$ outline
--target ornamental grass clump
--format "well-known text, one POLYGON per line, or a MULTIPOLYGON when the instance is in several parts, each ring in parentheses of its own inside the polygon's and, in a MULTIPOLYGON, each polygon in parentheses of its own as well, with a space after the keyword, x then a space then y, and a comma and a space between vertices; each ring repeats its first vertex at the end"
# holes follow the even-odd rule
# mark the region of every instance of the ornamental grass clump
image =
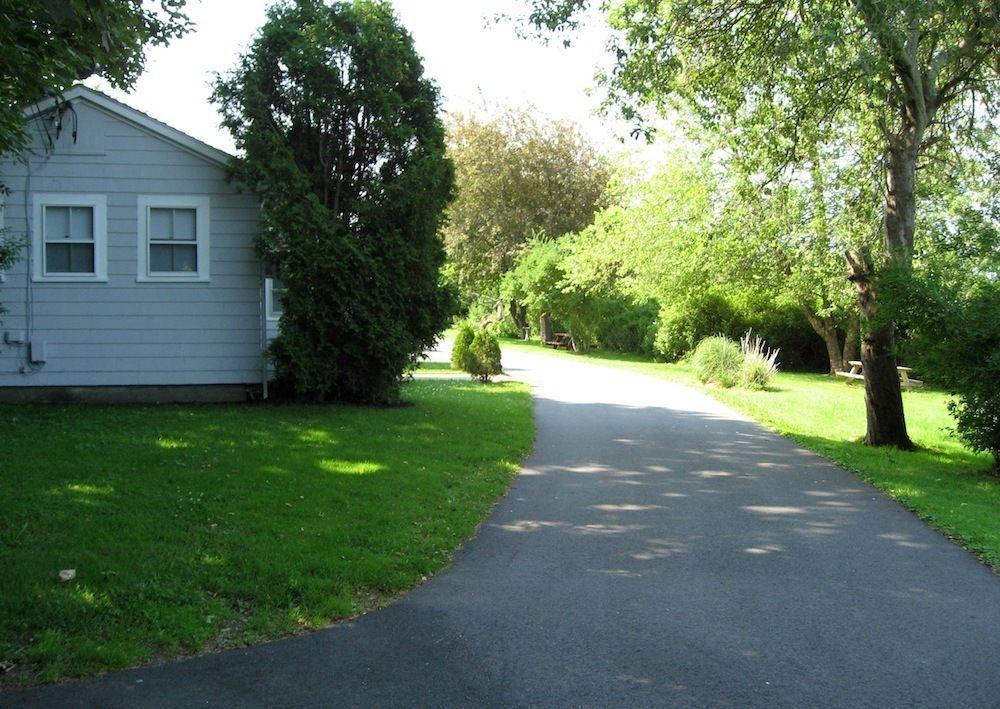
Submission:
POLYGON ((764 340, 760 336, 752 334, 752 330, 748 330, 746 334, 741 338, 740 347, 743 361, 740 369, 739 378, 740 385, 745 388, 753 390, 762 390, 767 388, 778 370, 777 361, 779 349, 769 350, 764 340))
POLYGON ((713 383, 724 388, 729 388, 735 385, 739 380, 743 365, 743 355, 738 344, 729 338, 720 335, 703 339, 697 346, 693 354, 692 361, 697 377, 704 383, 713 383))

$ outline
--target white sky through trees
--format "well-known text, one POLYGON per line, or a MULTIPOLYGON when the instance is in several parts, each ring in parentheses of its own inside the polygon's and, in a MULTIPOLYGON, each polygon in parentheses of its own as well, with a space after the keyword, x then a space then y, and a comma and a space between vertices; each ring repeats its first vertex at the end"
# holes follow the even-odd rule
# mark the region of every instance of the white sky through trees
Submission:
MULTIPOLYGON (((570 119, 581 124, 595 142, 609 153, 644 151, 641 144, 628 137, 628 127, 619 121, 597 115, 601 95, 594 78, 597 66, 607 61, 605 50, 608 30, 598 19, 581 30, 570 49, 555 40, 547 46, 536 40, 518 38, 513 22, 495 22, 498 13, 523 14, 527 5, 517 0, 392 0, 402 22, 413 35, 417 50, 424 58, 426 72, 441 88, 445 110, 483 114, 506 104, 531 104, 548 117, 570 119)), ((232 139, 219 125, 219 114, 209 100, 213 72, 229 70, 264 21, 269 0, 189 0, 188 14, 195 24, 195 31, 167 47, 150 47, 145 71, 131 94, 111 90, 101 79, 91 79, 87 83, 211 145, 233 152, 232 139)))

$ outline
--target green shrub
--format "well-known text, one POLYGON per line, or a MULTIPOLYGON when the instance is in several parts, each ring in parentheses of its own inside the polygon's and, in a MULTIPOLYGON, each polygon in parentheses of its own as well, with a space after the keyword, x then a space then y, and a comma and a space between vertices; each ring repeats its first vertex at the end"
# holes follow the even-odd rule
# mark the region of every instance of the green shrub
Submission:
MULTIPOLYGON (((17 260, 23 243, 19 239, 11 237, 4 228, 0 228, 0 273, 9 269, 17 260)), ((0 183, 0 199, 4 198, 2 182, 0 183)), ((6 312, 1 302, 0 304, 0 317, 6 312)))
POLYGON ((680 302, 672 304, 661 309, 656 330, 654 345, 658 354, 666 361, 677 361, 692 351, 696 344, 715 333, 732 335, 734 331, 741 332, 746 329, 738 326, 742 324, 732 304, 722 296, 710 293, 692 297, 680 302))
POLYGON ((909 342, 904 345, 907 362, 913 364, 924 378, 931 378, 957 398, 948 405, 956 423, 956 434, 971 450, 993 454, 996 473, 1000 473, 1000 282, 977 276, 971 283, 949 283, 947 274, 926 274, 888 273, 880 284, 885 296, 886 309, 908 330, 909 342))
POLYGON ((949 407, 956 420, 956 431, 965 444, 975 451, 987 452, 993 455, 995 471, 1000 473, 1000 282, 980 283, 956 302, 962 313, 953 321, 953 332, 948 333, 948 341, 938 341, 941 352, 941 362, 938 377, 957 398, 949 407))
POLYGON ((745 388, 755 390, 762 390, 767 388, 777 371, 777 359, 779 350, 769 350, 764 340, 760 336, 754 335, 749 329, 742 339, 740 344, 743 360, 740 371, 740 385, 745 388))
POLYGON ((669 304, 661 308, 655 327, 654 347, 657 355, 667 361, 676 361, 689 353, 700 340, 715 334, 722 334, 736 341, 750 328, 769 343, 781 349, 783 366, 787 368, 823 371, 827 368, 828 362, 824 343, 812 329, 801 310, 793 304, 772 301, 764 294, 760 296, 730 298, 717 293, 710 292, 694 295, 682 301, 669 304))
POLYGON ((476 334, 474 329, 467 321, 463 321, 460 325, 453 346, 451 357, 451 364, 454 369, 465 371, 469 371, 471 364, 472 345, 476 334))
POLYGON ((601 317, 596 330, 596 339, 601 347, 619 352, 652 354, 658 309, 658 305, 654 302, 635 304, 623 298, 606 297, 601 308, 601 317))
POLYGON ((483 382, 489 381, 490 377, 502 373, 501 352, 497 337, 485 327, 476 332, 470 348, 469 367, 465 370, 483 382))
POLYGON ((794 304, 769 301, 765 298, 756 298, 737 304, 737 311, 740 315, 737 329, 726 333, 735 339, 750 328, 770 345, 780 349, 783 369, 804 370, 820 372, 828 370, 829 362, 825 344, 809 323, 800 307, 794 304))
POLYGON ((744 359, 740 347, 737 343, 725 336, 712 336, 702 340, 695 349, 692 359, 692 363, 699 380, 706 383, 714 383, 725 388, 733 387, 739 380, 744 359))
POLYGON ((524 334, 514 321, 513 318, 508 315, 498 322, 494 323, 490 326, 492 331, 499 337, 517 339, 523 339, 524 334))

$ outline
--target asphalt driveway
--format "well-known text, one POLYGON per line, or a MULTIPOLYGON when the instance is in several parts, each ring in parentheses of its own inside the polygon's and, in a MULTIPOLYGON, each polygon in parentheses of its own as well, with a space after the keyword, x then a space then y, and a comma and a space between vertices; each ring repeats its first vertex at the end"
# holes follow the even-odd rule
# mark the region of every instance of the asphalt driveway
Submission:
POLYGON ((875 489, 697 392, 669 383, 586 363, 521 352, 504 354, 508 371, 535 386, 538 435, 535 451, 480 533, 457 554, 453 566, 387 609, 315 633, 242 650, 1 696, 2 706, 652 706, 1000 706, 1000 578, 875 489))

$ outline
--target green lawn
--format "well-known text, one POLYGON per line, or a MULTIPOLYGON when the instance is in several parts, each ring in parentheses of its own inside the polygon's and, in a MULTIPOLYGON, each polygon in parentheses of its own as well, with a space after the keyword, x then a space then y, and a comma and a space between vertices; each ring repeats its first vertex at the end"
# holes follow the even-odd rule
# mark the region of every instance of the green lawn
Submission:
POLYGON ((0 681, 4 685, 43 682, 208 649, 242 645, 324 625, 384 603, 446 565, 456 547, 469 538, 510 481, 531 444, 533 429, 529 392, 523 385, 440 380, 410 382, 403 393, 410 406, 377 409, 329 405, 266 405, 133 407, 95 406, 0 406, 0 433, 6 461, 0 469, 0 681), (56 578, 62 569, 76 569, 76 580, 63 583, 56 578))
POLYGON ((418 373, 422 375, 433 375, 440 376, 444 375, 451 376, 469 376, 453 368, 449 362, 421 361, 414 371, 414 374, 418 373))
MULTIPOLYGON (((771 391, 755 392, 735 388, 726 390, 701 386, 689 365, 656 363, 642 357, 595 351, 587 359, 606 366, 627 369, 697 387, 866 479, 1000 571, 1000 479, 987 472, 992 460, 988 455, 977 455, 962 446, 949 432, 953 422, 947 410, 947 394, 929 389, 903 393, 909 433, 920 449, 914 452, 862 446, 865 429, 864 388, 818 374, 779 373, 771 391)), ((559 357, 581 357, 508 339, 503 347, 527 347, 559 357)))

